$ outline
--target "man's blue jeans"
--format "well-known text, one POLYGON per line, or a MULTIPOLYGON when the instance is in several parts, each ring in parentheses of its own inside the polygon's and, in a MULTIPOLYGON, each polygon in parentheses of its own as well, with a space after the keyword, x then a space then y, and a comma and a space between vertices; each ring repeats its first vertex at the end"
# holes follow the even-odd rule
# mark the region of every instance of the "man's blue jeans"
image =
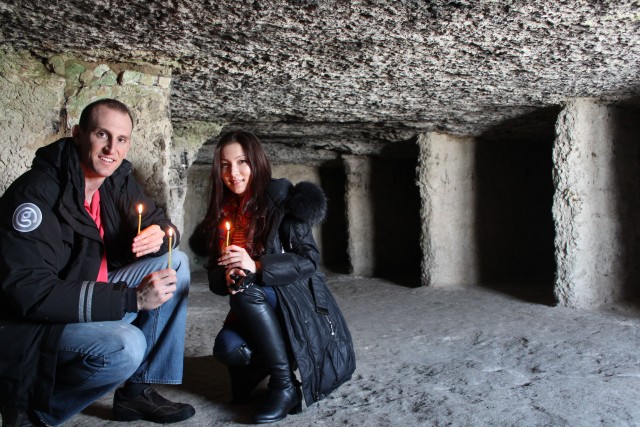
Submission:
MULTIPOLYGON (((182 382, 187 299, 190 281, 189 260, 183 252, 173 250, 172 255, 172 267, 177 273, 177 289, 172 298, 155 310, 136 313, 127 313, 121 321, 66 324, 58 346, 57 368, 50 413, 37 412, 42 420, 51 425, 62 423, 125 381, 136 383, 165 384, 178 384, 182 382)), ((152 272, 167 268, 167 256, 150 257, 109 273, 110 282, 123 281, 136 288, 144 276, 152 272)))

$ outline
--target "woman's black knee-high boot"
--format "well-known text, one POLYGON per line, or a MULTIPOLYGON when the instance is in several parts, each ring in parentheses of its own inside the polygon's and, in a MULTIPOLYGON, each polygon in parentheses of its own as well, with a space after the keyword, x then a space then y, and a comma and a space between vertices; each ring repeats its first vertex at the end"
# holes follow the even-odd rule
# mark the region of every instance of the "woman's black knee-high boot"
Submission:
POLYGON ((245 366, 228 366, 228 368, 231 384, 232 399, 231 404, 244 404, 248 402, 251 393, 254 389, 268 374, 265 367, 257 364, 253 364, 245 366))
POLYGON ((220 349, 214 345, 213 354, 216 359, 223 364, 227 365, 231 383, 232 399, 231 404, 241 404, 246 403, 252 391, 268 374, 268 372, 260 358, 251 351, 245 343, 227 352, 220 352, 220 349))
POLYGON ((266 423, 273 422, 283 419, 290 413, 296 413, 301 411, 301 392, 296 383, 288 358, 284 338, 276 314, 267 301, 263 290, 257 285, 253 285, 243 291, 231 297, 231 308, 242 321, 251 335, 251 344, 261 355, 264 363, 270 372, 269 393, 263 406, 259 408, 253 418, 254 423, 266 423))

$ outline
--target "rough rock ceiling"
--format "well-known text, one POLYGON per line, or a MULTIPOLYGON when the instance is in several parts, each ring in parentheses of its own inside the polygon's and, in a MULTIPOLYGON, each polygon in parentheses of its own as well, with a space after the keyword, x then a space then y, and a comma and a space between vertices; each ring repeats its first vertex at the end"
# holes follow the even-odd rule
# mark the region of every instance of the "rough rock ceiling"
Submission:
POLYGON ((157 64, 168 68, 173 76, 171 108, 174 124, 193 120, 223 123, 249 124, 263 134, 296 141, 329 134, 337 141, 364 129, 354 140, 371 137, 375 142, 407 140, 418 130, 437 130, 457 134, 481 134, 506 121, 553 108, 571 97, 592 97, 609 101, 630 99, 640 94, 640 1, 628 0, 601 0, 357 1, 291 0, 287 1, 191 0, 131 0, 124 2, 109 0, 46 0, 0 1, 1 43, 28 49, 42 56, 64 52, 84 59, 157 64))

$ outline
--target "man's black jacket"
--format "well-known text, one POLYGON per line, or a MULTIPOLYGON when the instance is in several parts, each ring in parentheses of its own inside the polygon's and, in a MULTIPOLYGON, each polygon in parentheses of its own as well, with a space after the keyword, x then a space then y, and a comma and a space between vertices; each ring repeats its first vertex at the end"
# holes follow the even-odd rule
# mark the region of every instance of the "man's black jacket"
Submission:
MULTIPOLYGON (((104 229, 104 243, 94 222, 84 207, 84 180, 75 146, 71 138, 65 138, 38 150, 31 169, 16 180, 0 198, 0 402, 6 405, 47 410, 55 372, 57 343, 65 323, 120 320, 126 311, 136 311, 135 291, 124 284, 95 283, 103 253, 106 249, 109 270, 123 266, 136 259, 131 251, 132 241, 137 232, 138 219, 137 204, 144 205, 143 228, 156 223, 163 228, 174 227, 152 200, 146 196, 131 174, 131 164, 126 161, 100 187, 102 225, 104 229)), ((157 255, 167 253, 166 240, 157 255)), ((176 246, 180 238, 176 235, 176 246)))

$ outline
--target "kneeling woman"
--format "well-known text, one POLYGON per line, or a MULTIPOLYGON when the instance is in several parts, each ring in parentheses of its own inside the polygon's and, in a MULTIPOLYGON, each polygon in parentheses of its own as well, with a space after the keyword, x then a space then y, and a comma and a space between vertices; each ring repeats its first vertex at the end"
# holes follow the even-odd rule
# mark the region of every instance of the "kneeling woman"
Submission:
POLYGON ((301 411, 303 393, 307 405, 320 400, 350 378, 356 366, 351 337, 343 318, 318 269, 319 252, 311 230, 312 225, 322 220, 326 211, 326 200, 320 188, 310 183, 300 183, 294 187, 287 179, 272 180, 270 163, 257 137, 250 132, 236 131, 224 135, 216 145, 210 181, 210 197, 207 214, 191 239, 193 251, 202 253, 203 241, 209 256, 208 273, 210 290, 219 295, 230 295, 230 312, 215 340, 214 356, 229 367, 234 402, 246 402, 252 391, 260 381, 269 375, 267 399, 253 416, 253 423, 266 423, 281 420, 289 414, 301 411), (296 368, 300 372, 302 384, 294 377, 296 368))

